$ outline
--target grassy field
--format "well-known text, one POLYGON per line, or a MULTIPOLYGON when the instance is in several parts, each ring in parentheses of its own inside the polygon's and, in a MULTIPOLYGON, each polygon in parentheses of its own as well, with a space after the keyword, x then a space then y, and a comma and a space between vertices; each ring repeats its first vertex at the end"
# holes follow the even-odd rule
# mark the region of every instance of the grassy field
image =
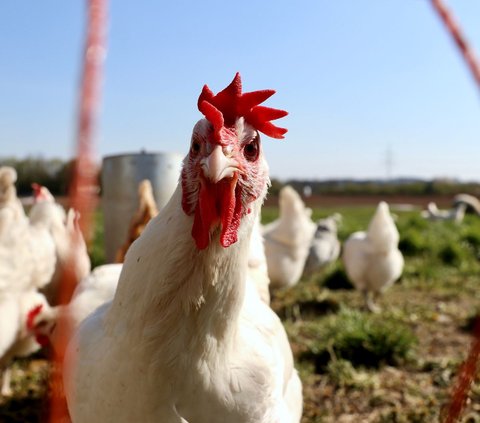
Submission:
MULTIPOLYGON (((394 211, 397 216, 396 222, 401 236, 400 246, 405 258, 405 268, 401 280, 392 287, 381 300, 382 314, 371 315, 362 311, 362 299, 359 293, 350 288, 341 263, 337 262, 324 272, 302 281, 291 290, 277 294, 272 301, 272 307, 282 318, 289 335, 304 385, 304 412, 303 423, 326 422, 437 422, 450 394, 458 367, 467 355, 471 340, 471 321, 478 311, 480 295, 479 285, 480 265, 480 218, 468 215, 460 226, 450 222, 429 222, 421 218, 418 211, 406 212, 394 211)), ((374 207, 344 207, 332 209, 313 210, 314 219, 336 212, 343 214, 343 223, 339 231, 339 238, 343 241, 351 232, 366 228, 374 207)), ((480 384, 474 384, 462 422, 480 422, 480 384)), ((264 220, 269 221, 276 217, 277 209, 266 209, 263 214, 264 220)))
MULTIPOLYGON (((301 423, 336 422, 436 422, 448 400, 457 369, 466 356, 471 342, 471 323, 479 308, 480 242, 480 217, 468 215, 460 226, 450 222, 429 222, 420 218, 418 211, 402 212, 394 210, 401 238, 400 245, 405 257, 405 269, 401 280, 392 287, 380 301, 383 312, 375 316, 364 312, 361 294, 351 289, 340 261, 321 273, 301 281, 294 289, 274 294, 272 307, 282 319, 287 330, 304 386, 304 416, 301 423)), ((47 364, 41 355, 32 359, 17 361, 14 367, 15 397, 11 400, 0 399, 0 422, 41 422, 42 409, 46 399, 45 381, 48 374, 47 364)), ((314 209, 314 220, 338 211, 344 216, 338 235, 342 241, 352 232, 366 228, 374 207, 345 207, 314 209)), ((462 422, 480 422, 480 382, 473 386, 462 422)), ((98 265, 105 259, 101 245, 103 233, 99 224, 91 250, 93 262, 98 265)), ((265 207, 262 215, 263 223, 273 220, 279 212, 275 207, 265 207)), ((101 223, 101 216, 97 214, 97 222, 101 223)))

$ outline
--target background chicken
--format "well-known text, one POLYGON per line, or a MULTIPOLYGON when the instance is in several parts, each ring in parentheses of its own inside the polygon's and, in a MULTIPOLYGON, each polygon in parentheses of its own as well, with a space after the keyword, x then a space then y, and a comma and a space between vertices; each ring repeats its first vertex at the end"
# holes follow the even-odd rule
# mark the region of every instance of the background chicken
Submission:
POLYGON ((435 202, 429 202, 426 209, 421 212, 422 217, 432 220, 451 220, 457 223, 461 223, 463 220, 468 206, 465 202, 460 202, 450 209, 446 210, 439 210, 435 202))
POLYGON ((340 253, 340 243, 337 236, 337 225, 341 220, 341 216, 337 213, 324 219, 319 220, 316 225, 316 230, 310 247, 308 256, 305 265, 303 273, 305 276, 309 276, 315 272, 325 268, 330 263, 336 261, 340 253))
POLYGON ((263 303, 253 285, 247 283, 250 236, 267 189, 268 169, 261 150, 258 130, 279 139, 286 131, 273 125, 268 121, 284 116, 285 112, 257 105, 274 93, 269 90, 242 94, 239 74, 226 89, 215 95, 205 86, 197 104, 205 117, 194 126, 189 154, 185 158, 180 182, 170 201, 147 227, 141 237, 131 246, 124 265, 114 300, 100 308, 83 322, 67 353, 66 378, 67 398, 73 422, 104 422, 161 421, 165 423, 195 422, 200 423, 239 422, 288 423, 299 422, 301 413, 301 384, 293 365, 292 354, 281 322, 269 307, 263 303))
POLYGON ((2 196, 3 200, 0 204, 0 225, 1 229, 0 234, 0 322, 0 357, 4 354, 17 334, 20 309, 19 303, 21 295, 27 292, 35 291, 49 283, 55 268, 55 247, 52 239, 45 227, 31 225, 17 197, 14 185, 15 178, 2 179, 11 185, 4 184, 1 191, 9 194, 2 196))
POLYGON ((399 234, 389 210, 387 203, 380 202, 372 219, 369 224, 367 232, 356 232, 350 235, 344 244, 342 257, 347 274, 353 285, 364 294, 367 307, 370 311, 380 311, 375 302, 375 298, 393 284, 401 275, 403 270, 404 260, 402 255, 398 248, 399 234))
POLYGON ((66 213, 64 208, 60 204, 56 203, 54 198, 46 187, 34 183, 34 189, 35 203, 29 213, 30 225, 35 228, 45 228, 48 232, 54 244, 55 270, 48 284, 42 291, 46 296, 49 303, 53 305, 57 304, 59 289, 59 285, 66 265, 73 265, 73 273, 76 281, 79 281, 88 275, 91 268, 91 264, 86 245, 78 223, 80 216, 77 212, 71 209, 66 213), (75 260, 71 260, 74 256, 75 260))
POLYGON ((9 166, 0 167, 0 235, 5 228, 17 221, 26 219, 23 207, 17 196, 15 185, 17 178, 17 173, 15 169, 9 166))
POLYGON ((35 265, 32 259, 34 251, 34 242, 30 228, 29 222, 25 214, 22 206, 16 194, 15 182, 17 177, 15 169, 8 167, 2 167, 0 170, 0 293, 6 294, 12 291, 22 291, 29 288, 33 284, 32 280, 36 272, 35 265))
POLYGON ((115 293, 123 264, 106 264, 95 268, 90 274, 79 282, 72 296, 71 300, 68 304, 51 307, 49 304, 45 304, 31 320, 30 329, 31 333, 40 338, 48 338, 55 348, 57 345, 57 324, 60 318, 64 316, 69 319, 70 327, 72 331, 76 329, 85 318, 97 308, 107 302, 112 300, 115 293))
POLYGON ((5 167, 0 169, 0 300, 0 375, 3 379, 1 391, 3 395, 10 395, 10 374, 7 369, 8 365, 14 357, 27 355, 41 347, 36 343, 34 338, 27 330, 26 323, 29 309, 38 303, 45 303, 45 298, 36 291, 47 284, 51 279, 55 266, 55 247, 47 229, 41 226, 32 226, 25 215, 22 205, 16 195, 15 183, 17 174, 13 168, 5 167))
POLYGON ((130 224, 126 241, 119 249, 116 255, 116 263, 123 263, 126 254, 130 246, 141 234, 150 220, 158 214, 158 209, 154 197, 151 183, 147 178, 146 180, 141 181, 138 188, 138 196, 139 204, 130 224))
POLYGON ((299 280, 302 274, 316 226, 310 217, 312 211, 306 208, 298 193, 290 186, 285 186, 279 193, 279 218, 264 227, 265 251, 268 267, 268 273, 272 288, 285 288, 295 285, 299 280))
POLYGON ((8 309, 8 314, 2 314, 0 318, 2 325, 2 334, 5 327, 10 333, 14 331, 14 335, 11 339, 7 348, 0 351, 0 365, 1 395, 6 396, 10 396, 12 392, 10 384, 11 380, 11 371, 8 367, 14 358, 21 357, 26 357, 37 351, 44 345, 42 337, 37 337, 31 330, 30 323, 33 316, 43 307, 49 307, 44 295, 33 289, 27 291, 14 293, 9 304, 16 307, 8 309))

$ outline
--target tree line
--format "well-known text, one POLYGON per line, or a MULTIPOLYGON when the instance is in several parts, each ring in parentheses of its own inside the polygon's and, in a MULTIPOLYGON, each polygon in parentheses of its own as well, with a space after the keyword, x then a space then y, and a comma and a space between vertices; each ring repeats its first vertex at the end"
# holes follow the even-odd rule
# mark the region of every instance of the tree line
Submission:
POLYGON ((270 190, 271 195, 277 195, 283 185, 288 184, 292 186, 300 193, 304 192, 305 187, 309 187, 308 189, 312 195, 343 195, 347 196, 364 195, 377 195, 381 196, 398 195, 413 195, 417 196, 430 195, 455 195, 461 192, 468 193, 475 196, 480 196, 480 182, 463 182, 452 180, 435 179, 431 180, 412 179, 384 180, 356 180, 352 179, 336 180, 291 180, 284 182, 272 178, 272 184, 270 190))
MULTIPOLYGON (((480 197, 480 182, 461 182, 453 180, 425 180, 413 179, 379 180, 355 180, 351 179, 321 180, 294 180, 282 181, 273 178, 270 190, 270 195, 276 196, 284 184, 289 184, 302 193, 306 185, 313 195, 380 195, 384 196, 393 195, 454 195, 462 191, 480 197)), ((0 158, 0 166, 11 166, 16 169, 18 176, 16 185, 18 194, 23 196, 32 194, 31 183, 35 182, 45 186, 55 195, 66 195, 72 178, 72 172, 75 160, 47 159, 40 157, 28 157, 23 159, 11 158, 0 158)))
POLYGON ((72 176, 72 172, 74 160, 66 161, 59 159, 46 159, 38 157, 28 157, 23 159, 11 158, 0 158, 0 166, 10 166, 16 169, 17 173, 17 179, 16 186, 18 195, 22 196, 31 195, 32 191, 31 184, 35 182, 46 187, 51 191, 53 195, 66 195, 72 176))

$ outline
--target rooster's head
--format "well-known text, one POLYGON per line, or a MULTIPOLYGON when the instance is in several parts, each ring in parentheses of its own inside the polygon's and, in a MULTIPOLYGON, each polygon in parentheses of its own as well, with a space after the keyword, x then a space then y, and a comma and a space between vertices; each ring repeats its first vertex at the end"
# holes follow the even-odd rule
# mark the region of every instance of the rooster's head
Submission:
POLYGON ((288 112, 259 105, 276 92, 269 90, 242 93, 241 79, 238 72, 230 85, 216 95, 205 85, 198 100, 198 108, 205 117, 195 125, 192 136, 190 150, 184 161, 182 173, 182 206, 185 213, 194 216, 192 235, 199 249, 204 249, 209 245, 211 234, 216 229, 220 229, 220 242, 223 247, 227 247, 236 242, 238 229, 242 218, 250 212, 250 203, 265 195, 268 182, 268 168, 262 154, 259 131, 272 138, 282 138, 287 130, 273 125, 270 121, 286 116, 288 112))

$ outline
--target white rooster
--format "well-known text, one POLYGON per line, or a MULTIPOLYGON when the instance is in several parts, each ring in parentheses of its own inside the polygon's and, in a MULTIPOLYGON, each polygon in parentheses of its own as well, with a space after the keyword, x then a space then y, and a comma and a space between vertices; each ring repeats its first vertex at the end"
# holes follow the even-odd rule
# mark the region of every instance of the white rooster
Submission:
POLYGON ((373 312, 379 312, 379 308, 374 299, 391 286, 402 274, 404 263, 403 256, 398 248, 399 234, 389 210, 388 203, 380 202, 366 232, 356 232, 350 235, 344 244, 342 257, 348 277, 356 288, 364 293, 367 308, 373 312))
POLYGON ((283 326, 273 311, 261 301, 253 285, 246 282, 250 235, 269 184, 268 169, 261 150, 259 131, 280 139, 286 131, 269 122, 287 113, 258 105, 274 93, 270 90, 242 94, 240 77, 238 73, 229 86, 215 96, 205 85, 197 105, 206 118, 199 121, 194 128, 189 152, 184 160, 180 183, 169 202, 132 245, 126 257, 115 298, 86 319, 67 349, 65 382, 69 409, 74 423, 116 422, 209 423, 299 423, 302 406, 301 384, 293 365, 293 358, 283 326))
POLYGON ((316 227, 311 218, 311 209, 306 208, 299 194, 290 186, 284 186, 280 192, 279 197, 279 218, 264 227, 265 251, 268 267, 268 272, 272 288, 286 288, 295 285, 301 277, 305 263, 316 227))

